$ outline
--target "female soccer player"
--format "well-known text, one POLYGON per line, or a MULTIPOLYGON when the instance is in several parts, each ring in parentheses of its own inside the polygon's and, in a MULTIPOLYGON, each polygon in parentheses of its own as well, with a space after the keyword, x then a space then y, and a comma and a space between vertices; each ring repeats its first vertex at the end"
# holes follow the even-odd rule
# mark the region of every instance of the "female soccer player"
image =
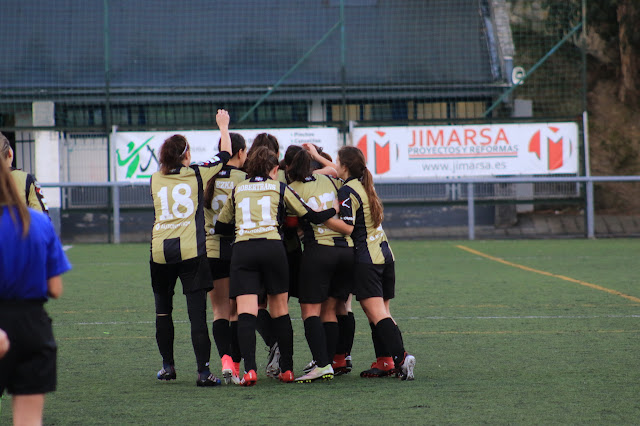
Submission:
POLYGON ((50 297, 59 298, 63 288, 61 275, 71 268, 56 234, 48 217, 27 207, 17 189, 6 164, 0 160, 0 248, 0 329, 6 332, 4 343, 10 345, 3 347, 0 343, 0 397, 6 388, 12 395, 13 422, 17 425, 34 425, 42 423, 45 394, 56 390, 56 353, 57 349, 52 330, 51 320, 43 307, 50 297), (3 349, 7 349, 5 356, 1 357, 3 349))
MULTIPOLYGON (((277 378, 280 372, 279 365, 279 358, 280 354, 273 330, 273 322, 267 307, 266 293, 259 296, 259 308, 257 318, 256 328, 266 345, 269 351, 266 368, 267 377, 277 378)), ((245 171, 249 165, 249 161, 252 151, 260 147, 266 147, 279 158, 279 143, 276 137, 268 133, 260 133, 255 137, 249 150, 248 157, 244 167, 245 171)), ((286 233, 283 237, 284 244, 287 249, 287 258, 292 253, 299 249, 300 243, 293 240, 286 233)), ((281 182, 286 183, 285 175, 283 170, 279 170, 277 180, 281 182)))
MULTIPOLYGON (((213 289, 209 294, 212 306, 214 318, 212 326, 213 337, 216 344, 222 365, 222 374, 226 384, 239 381, 239 364, 241 359, 237 339, 237 314, 234 301, 229 300, 229 278, 232 237, 226 237, 215 233, 214 228, 217 217, 235 186, 246 179, 246 173, 240 170, 247 157, 245 140, 239 133, 230 133, 232 149, 232 157, 219 173, 208 182, 204 195, 204 207, 207 255, 213 282, 213 289)), ((220 140, 218 149, 220 150, 220 140)))
MULTIPOLYGON (((315 225, 305 220, 301 220, 304 248, 301 262, 298 294, 305 331, 305 335, 316 366, 295 381, 310 382, 320 379, 332 379, 334 373, 332 362, 338 339, 338 326, 336 314, 336 303, 346 301, 351 291, 353 263, 354 259, 353 244, 351 238, 334 231, 321 224, 315 225)), ((285 159, 290 185, 307 204, 316 210, 330 207, 337 198, 338 182, 328 176, 318 173, 312 172, 312 157, 303 147, 291 146, 286 153, 295 155, 285 155, 285 159)))
POLYGON ((326 223, 331 228, 346 235, 351 235, 355 246, 355 258, 354 293, 369 320, 377 359, 370 369, 362 372, 360 377, 379 377, 390 375, 395 371, 398 377, 404 380, 413 380, 414 376, 415 357, 405 352, 401 332, 391 316, 389 303, 395 294, 395 282, 394 257, 385 234, 382 228, 383 212, 382 204, 375 190, 371 173, 367 168, 364 154, 357 147, 345 146, 339 150, 337 159, 338 175, 346 182, 338 193, 340 204, 340 220, 332 219, 326 223))
POLYGON ((165 140, 160 151, 160 170, 151 176, 151 190, 155 212, 155 221, 152 232, 150 270, 156 310, 156 340, 163 362, 163 367, 157 374, 158 380, 175 380, 176 376, 173 347, 174 333, 172 314, 174 289, 179 276, 186 297, 188 313, 191 325, 191 337, 197 364, 197 386, 217 386, 221 381, 209 371, 209 362, 211 347, 206 320, 206 293, 212 289, 212 280, 206 256, 205 227, 203 207, 203 194, 205 185, 227 162, 231 155, 231 143, 228 129, 229 116, 226 110, 218 110, 216 120, 221 132, 221 152, 209 162, 191 166, 191 156, 189 144, 183 135, 174 135, 165 140))
POLYGON ((12 168, 14 153, 7 138, 0 132, 0 161, 4 161, 7 167, 10 169, 11 175, 18 189, 18 193, 21 198, 25 202, 27 206, 35 210, 48 214, 48 208, 40 186, 34 176, 23 171, 12 168))
POLYGON ((248 179, 235 187, 229 200, 222 209, 215 227, 216 233, 231 234, 235 230, 236 237, 231 260, 230 297, 236 299, 238 314, 238 338, 244 363, 245 371, 241 384, 245 386, 253 386, 257 380, 255 355, 256 339, 255 334, 258 309, 258 295, 266 291, 273 323, 273 329, 280 351, 280 367, 279 380, 286 382, 293 382, 293 331, 288 311, 288 269, 286 253, 279 230, 287 211, 307 219, 314 223, 322 223, 337 213, 336 207, 316 213, 309 207, 284 183, 277 181, 278 157, 265 146, 251 150, 247 169, 248 179))

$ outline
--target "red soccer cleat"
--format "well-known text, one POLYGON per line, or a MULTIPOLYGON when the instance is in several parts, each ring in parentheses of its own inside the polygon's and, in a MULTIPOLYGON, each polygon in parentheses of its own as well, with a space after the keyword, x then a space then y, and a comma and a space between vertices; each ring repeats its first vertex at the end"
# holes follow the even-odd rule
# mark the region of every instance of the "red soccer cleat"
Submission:
POLYGON ((241 386, 247 386, 245 387, 253 386, 256 384, 257 380, 257 374, 255 370, 249 370, 251 371, 245 373, 240 383, 241 386))
POLYGON ((287 370, 287 371, 278 375, 278 378, 281 382, 290 383, 295 381, 295 378, 293 373, 291 370, 287 370))

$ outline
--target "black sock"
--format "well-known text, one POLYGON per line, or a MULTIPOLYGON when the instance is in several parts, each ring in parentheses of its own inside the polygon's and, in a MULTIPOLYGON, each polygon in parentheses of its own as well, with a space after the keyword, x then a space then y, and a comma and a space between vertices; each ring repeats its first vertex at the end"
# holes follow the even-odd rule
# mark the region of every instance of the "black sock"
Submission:
POLYGON ((332 362, 336 352, 337 343, 339 338, 339 328, 337 322, 324 322, 323 326, 325 333, 326 345, 326 349, 329 362, 330 363, 332 362))
POLYGON ((203 290, 186 294, 188 315, 191 323, 191 337, 197 364, 198 372, 205 372, 209 370, 209 362, 211 351, 211 341, 209 337, 208 329, 206 321, 206 292, 203 290))
POLYGON ((384 338, 380 334, 378 328, 373 323, 369 323, 371 330, 371 334, 375 352, 376 358, 383 357, 389 357, 390 355, 385 344, 384 338))
POLYGON ((337 315, 338 325, 339 331, 339 335, 335 353, 340 354, 346 354, 347 338, 347 331, 346 327, 347 315, 337 315))
POLYGON ((304 320, 304 324, 305 336, 307 341, 313 358, 318 366, 323 367, 329 364, 326 345, 326 339, 322 322, 318 316, 311 316, 304 320))
POLYGON ((350 354, 351 352, 354 340, 356 326, 354 313, 349 311, 347 315, 346 326, 347 333, 346 338, 346 354, 350 354))
POLYGON ((404 359, 404 349, 400 332, 397 326, 391 318, 387 317, 377 323, 376 328, 377 333, 380 337, 388 351, 388 352, 393 358, 395 364, 398 368, 404 359))
POLYGON ((242 357, 239 345, 238 336, 238 320, 234 321, 230 321, 230 325, 231 342, 230 349, 230 355, 234 363, 235 362, 241 362, 242 357))
POLYGON ((212 330, 214 341, 215 341, 220 358, 221 358, 225 355, 230 355, 231 339, 231 335, 230 324, 228 320, 224 319, 219 319, 214 321, 212 325, 212 330))
POLYGON ((283 373, 290 370, 293 371, 293 331, 290 316, 287 314, 277 318, 273 318, 272 321, 274 334, 280 350, 280 369, 283 373))
POLYGON ((261 336, 268 347, 271 348, 276 341, 273 329, 273 320, 270 315, 267 309, 259 309, 258 313, 256 326, 258 332, 261 336))
POLYGON ((256 339, 256 333, 255 335, 257 317, 247 313, 243 313, 238 316, 237 332, 238 340, 242 358, 244 358, 244 367, 246 372, 253 370, 257 371, 257 367, 255 359, 256 339))
POLYGON ((156 315, 156 339, 159 350, 163 360, 163 366, 170 365, 174 365, 174 355, 173 351, 174 333, 174 326, 171 315, 156 315))

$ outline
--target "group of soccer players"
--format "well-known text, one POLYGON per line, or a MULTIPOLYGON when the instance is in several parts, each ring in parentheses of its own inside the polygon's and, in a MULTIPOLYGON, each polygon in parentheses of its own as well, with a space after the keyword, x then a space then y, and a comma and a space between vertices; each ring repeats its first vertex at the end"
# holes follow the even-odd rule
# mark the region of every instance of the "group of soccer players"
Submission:
POLYGON ((218 155, 208 162, 192 165, 188 141, 179 134, 165 140, 160 152, 161 169, 151 177, 151 189, 155 211, 151 250, 151 276, 156 305, 156 339, 164 365, 157 375, 159 380, 174 380, 176 376, 173 348, 172 298, 178 276, 187 300, 193 346, 198 368, 197 386, 214 386, 222 383, 209 369, 211 344, 206 325, 206 293, 210 298, 214 314, 213 335, 222 364, 222 375, 225 383, 254 386, 258 379, 256 357, 256 330, 271 349, 266 374, 283 382, 326 380, 351 371, 350 355, 355 325, 350 309, 351 293, 359 301, 369 321, 376 359, 371 368, 361 373, 362 377, 397 376, 404 380, 414 380, 415 358, 405 351, 401 333, 391 315, 388 302, 395 296, 394 258, 381 225, 383 214, 363 152, 354 147, 341 147, 335 165, 332 159, 311 145, 288 147, 282 163, 278 162, 279 144, 273 135, 259 134, 248 151, 242 135, 229 132, 229 114, 219 109, 216 120, 221 132, 218 155), (298 298, 306 337, 313 359, 296 380, 293 370, 293 333, 288 305, 290 295, 298 298), (240 361, 244 361, 244 373, 240 373, 240 361))

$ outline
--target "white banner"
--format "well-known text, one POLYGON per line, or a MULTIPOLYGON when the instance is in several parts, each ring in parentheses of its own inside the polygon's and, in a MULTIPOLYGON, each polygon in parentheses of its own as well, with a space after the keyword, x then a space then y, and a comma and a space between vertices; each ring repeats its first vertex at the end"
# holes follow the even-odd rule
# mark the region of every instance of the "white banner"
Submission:
MULTIPOLYGON (((158 170, 160 147, 167 138, 177 133, 185 136, 190 145, 193 162, 203 162, 214 156, 218 151, 217 147, 220 136, 220 131, 169 131, 165 132, 117 132, 112 135, 115 148, 115 181, 148 181, 151 175, 158 170)), ((307 143, 313 143, 321 148, 335 159, 337 154, 338 146, 338 130, 334 128, 306 128, 304 129, 252 129, 230 130, 241 134, 246 139, 248 148, 257 134, 264 133, 270 133, 278 139, 280 146, 280 159, 289 145, 307 143)))
POLYGON ((376 178, 447 177, 558 174, 576 174, 578 170, 578 127, 575 122, 559 123, 507 124, 411 127, 385 127, 355 128, 352 135, 353 144, 361 149, 367 158, 368 168, 376 178))

